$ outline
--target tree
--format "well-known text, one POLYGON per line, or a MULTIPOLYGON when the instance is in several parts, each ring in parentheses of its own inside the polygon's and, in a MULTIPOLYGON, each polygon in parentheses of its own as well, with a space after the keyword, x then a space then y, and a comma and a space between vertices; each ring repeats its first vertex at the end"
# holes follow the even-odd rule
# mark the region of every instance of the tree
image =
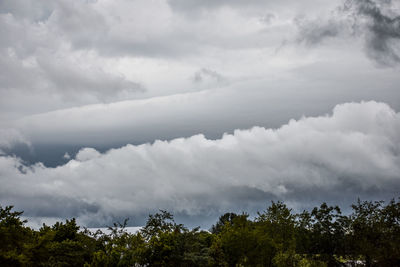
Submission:
POLYGON ((277 202, 272 201, 272 205, 268 207, 266 211, 262 213, 258 213, 258 217, 256 219, 256 235, 258 238, 259 256, 262 261, 263 266, 270 266, 274 263, 276 265, 294 265, 295 245, 295 215, 292 214, 292 210, 287 207, 284 203, 279 201, 277 202))
POLYGON ((344 245, 345 237, 348 227, 348 218, 341 215, 341 209, 337 206, 328 206, 325 202, 318 208, 314 208, 311 213, 312 231, 311 239, 313 244, 312 251, 315 254, 321 254, 321 260, 328 262, 328 266, 335 266, 339 264, 334 256, 345 255, 345 247, 344 245))
POLYGON ((44 224, 34 236, 34 242, 31 244, 30 249, 31 253, 30 260, 37 265, 66 266, 83 266, 86 262, 90 262, 95 249, 95 240, 83 232, 79 232, 79 226, 77 226, 75 219, 67 220, 65 223, 61 222, 57 222, 51 227, 44 224))
POLYGON ((212 246, 212 254, 217 266, 222 266, 226 264, 229 266, 243 265, 248 266, 251 260, 255 259, 253 254, 256 250, 256 243, 254 228, 254 223, 248 219, 248 214, 243 214, 232 217, 231 222, 227 221, 224 223, 219 233, 216 237, 212 246))
POLYGON ((29 260, 27 256, 26 244, 30 243, 32 238, 32 230, 24 225, 27 221, 25 220, 21 220, 20 217, 23 212, 13 211, 12 212, 13 206, 7 206, 4 208, 0 206, 0 266, 21 266, 26 264, 29 260))
POLYGON ((396 202, 393 198, 381 211, 381 222, 383 242, 381 244, 381 248, 378 260, 382 265, 389 266, 400 266, 400 199, 396 202))
POLYGON ((400 202, 395 202, 393 198, 385 207, 383 201, 366 201, 362 202, 358 200, 357 204, 352 205, 353 213, 351 216, 351 240, 354 245, 353 248, 353 253, 354 257, 362 255, 366 263, 366 266, 374 266, 375 262, 382 266, 400 266, 400 202))
POLYGON ((142 235, 147 239, 149 239, 152 237, 156 236, 161 233, 166 232, 179 231, 183 229, 183 225, 179 224, 176 224, 173 218, 172 214, 164 210, 160 210, 160 212, 153 215, 149 215, 149 217, 147 221, 145 226, 141 231, 142 235))
POLYGON ((214 234, 218 234, 222 231, 226 224, 232 224, 234 217, 235 219, 238 215, 234 213, 226 213, 219 217, 219 218, 218 222, 214 225, 211 226, 210 232, 214 234))

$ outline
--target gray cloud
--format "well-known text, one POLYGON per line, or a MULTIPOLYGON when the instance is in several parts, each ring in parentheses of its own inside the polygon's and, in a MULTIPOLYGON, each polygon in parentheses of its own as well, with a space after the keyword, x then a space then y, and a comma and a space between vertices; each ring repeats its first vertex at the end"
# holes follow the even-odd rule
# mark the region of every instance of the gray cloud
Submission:
POLYGON ((176 11, 185 13, 190 14, 201 12, 209 12, 217 9, 224 8, 228 8, 244 10, 248 11, 251 10, 257 10, 274 9, 285 10, 289 4, 294 10, 299 11, 306 11, 313 7, 319 9, 322 3, 326 5, 326 1, 314 0, 305 0, 301 2, 294 2, 290 0, 282 0, 278 2, 271 1, 257 0, 248 1, 244 0, 206 0, 202 1, 192 0, 167 0, 172 9, 176 11))
POLYGON ((0 14, 13 14, 13 16, 24 19, 27 19, 34 22, 46 21, 51 14, 53 9, 57 5, 57 1, 42 1, 20 0, 4 0, 0 2, 0 14))
POLYGON ((19 113, 42 112, 71 106, 136 98, 139 92, 144 92, 144 87, 139 83, 128 79, 124 74, 114 71, 105 65, 105 61, 98 57, 90 47, 102 37, 107 29, 104 19, 89 2, 81 2, 67 3, 63 1, 2 1, 0 5, 0 33, 2 37, 0 41, 0 76, 1 110, 8 112, 7 116, 11 117, 19 113))
POLYGON ((37 103, 49 101, 46 105, 35 107, 41 111, 48 111, 54 104, 58 107, 62 107, 80 104, 85 104, 101 102, 110 102, 123 99, 135 98, 137 95, 145 90, 141 84, 126 79, 123 75, 119 75, 107 72, 100 66, 95 65, 88 62, 82 64, 80 60, 75 60, 73 55, 69 58, 65 55, 56 57, 52 54, 47 52, 39 53, 33 58, 28 59, 19 57, 15 55, 0 51, 0 68, 5 71, 0 72, 0 86, 2 110, 7 109, 8 111, 17 110, 23 110, 36 103, 29 103, 27 107, 19 107, 24 104, 23 99, 27 97, 33 98, 38 97, 37 103), (10 100, 17 98, 15 102, 10 100))
POLYGON ((297 41, 301 43, 305 43, 307 45, 316 45, 320 43, 324 40, 331 37, 335 37, 342 32, 343 25, 332 19, 332 20, 326 22, 322 20, 315 20, 309 21, 301 18, 298 18, 294 20, 299 30, 297 41))
POLYGON ((351 10, 355 14, 364 18, 367 19, 367 26, 368 31, 366 35, 367 40, 366 45, 368 55, 379 64, 385 66, 394 66, 400 62, 399 46, 400 36, 400 16, 399 11, 394 8, 392 1, 354 0, 347 0, 345 7, 347 10, 351 10))
POLYGON ((272 13, 267 13, 267 14, 261 17, 260 20, 261 22, 266 24, 269 25, 276 17, 276 15, 272 13))
POLYGON ((205 68, 203 68, 197 71, 196 72, 193 77, 193 81, 196 83, 201 83, 205 81, 206 80, 210 79, 218 83, 220 83, 224 81, 224 77, 220 74, 214 70, 212 70, 205 68))
POLYGON ((367 76, 364 74, 374 70, 373 65, 368 68, 356 68, 359 64, 351 65, 345 60, 355 52, 350 50, 343 58, 343 51, 339 50, 335 64, 317 63, 297 69, 294 73, 294 80, 275 80, 263 79, 230 85, 225 87, 208 89, 189 93, 103 104, 88 105, 27 116, 11 123, 12 127, 20 130, 32 143, 34 148, 43 144, 49 151, 61 145, 75 146, 74 150, 60 150, 60 159, 66 151, 73 152, 77 146, 93 146, 101 150, 129 143, 139 144, 157 139, 167 140, 179 137, 186 137, 202 132, 209 138, 218 138, 225 132, 231 132, 235 129, 245 129, 256 125, 268 127, 277 127, 292 118, 298 118, 304 115, 310 116, 328 112, 335 104, 348 101, 377 100, 386 102, 396 109, 400 108, 398 90, 393 85, 400 81, 400 77, 395 73, 382 72, 367 76), (354 70, 351 72, 339 71, 346 67, 354 70), (342 58, 342 63, 338 64, 342 58))
POLYGON ((315 1, 305 1, 300 4, 287 1, 278 4, 260 0, 254 1, 183 1, 177 0, 153 2, 149 1, 121 1, 107 2, 77 1, 71 2, 63 0, 56 1, 46 4, 40 4, 25 0, 4 1, 1 6, 4 16, 8 15, 17 21, 15 27, 24 22, 25 28, 30 28, 31 32, 24 36, 17 31, 19 38, 15 38, 14 46, 21 46, 21 49, 32 49, 32 45, 37 46, 54 48, 52 44, 46 44, 45 40, 65 45, 71 45, 73 49, 82 50, 93 50, 106 57, 135 56, 160 57, 164 58, 192 56, 201 53, 205 53, 208 46, 212 46, 224 49, 241 47, 263 47, 261 43, 268 44, 268 39, 260 35, 260 31, 253 31, 246 33, 246 24, 255 19, 260 22, 270 21, 272 13, 287 10, 286 6, 291 5, 294 9, 294 14, 306 12, 315 1), (189 16, 193 13, 205 9, 213 12, 204 12, 197 16, 189 16), (218 9, 225 6, 232 10, 227 13, 218 9), (32 14, 26 12, 26 5, 33 10, 32 14), (235 21, 242 28, 232 26, 235 21), (33 43, 32 36, 39 37, 33 43))
POLYGON ((226 0, 207 0, 203 1, 189 0, 168 0, 169 5, 174 9, 188 11, 197 11, 200 9, 210 9, 219 8, 225 6, 230 6, 228 7, 236 6, 243 7, 254 6, 259 7, 265 5, 265 1, 261 0, 254 0, 250 2, 241 0, 230 0, 232 1, 226 0))
POLYGON ((11 128, 5 129, 1 129, 0 127, 0 153, 2 148, 9 149, 16 145, 21 144, 27 145, 30 148, 31 144, 29 140, 20 132, 16 129, 11 128))
POLYGON ((297 25, 299 31, 297 41, 302 42, 308 45, 315 45, 330 37, 347 36, 360 36, 365 38, 365 47, 367 55, 379 65, 382 66, 392 67, 396 65, 400 62, 400 21, 399 8, 396 8, 394 2, 385 0, 345 0, 343 6, 340 6, 333 10, 328 18, 311 19, 299 18, 294 20, 297 25))
POLYGON ((24 209, 33 217, 50 217, 77 216, 80 222, 87 225, 102 224, 113 218, 118 218, 128 215, 135 218, 158 209, 167 209, 187 218, 202 216, 215 216, 222 211, 233 210, 237 211, 262 209, 271 199, 283 199, 296 208, 305 207, 329 199, 338 200, 347 205, 354 201, 357 196, 374 199, 395 197, 400 187, 400 140, 398 134, 400 130, 400 115, 384 103, 364 102, 342 104, 335 107, 332 114, 318 117, 304 117, 299 120, 292 120, 276 130, 257 127, 247 130, 238 130, 217 140, 210 140, 201 135, 134 146, 128 145, 102 154, 90 148, 82 149, 70 162, 55 168, 47 168, 41 164, 26 166, 16 157, 0 156, 0 180, 3 185, 0 190, 0 201, 5 204, 18 199, 18 208, 24 209), (59 213, 49 207, 48 202, 62 210, 66 205, 67 213, 59 213), (69 207, 81 207, 83 212, 69 207))
POLYGON ((95 204, 89 203, 84 199, 76 199, 66 196, 59 196, 43 192, 41 194, 35 195, 31 195, 27 194, 23 195, 15 194, 10 193, 5 201, 3 198, 3 203, 22 207, 25 209, 24 215, 32 218, 67 218, 78 217, 97 213, 100 207, 95 204))
POLYGON ((93 96, 99 101, 104 102, 109 102, 131 97, 136 93, 145 90, 140 84, 128 80, 124 77, 110 74, 97 67, 79 68, 67 60, 50 60, 46 57, 42 57, 38 60, 38 64, 45 76, 45 81, 50 83, 50 87, 54 87, 60 90, 62 96, 69 98, 82 98, 86 94, 93 96))
MULTIPOLYGON (((339 33, 343 24, 334 20, 312 22, 315 16, 324 17, 339 1, 310 0, 301 2, 283 1, 178 1, 76 1, 72 3, 64 0, 52 1, 6 0, 0 4, 0 69, 0 111, 0 121, 6 121, 27 115, 95 103, 108 103, 117 101, 166 95, 224 86, 219 78, 201 70, 202 65, 211 72, 216 70, 229 78, 229 84, 242 82, 242 91, 251 87, 250 81, 265 78, 266 96, 272 90, 269 84, 274 83, 274 91, 283 91, 279 84, 290 80, 297 69, 321 61, 331 60, 329 64, 336 64, 337 55, 316 57, 311 60, 308 56, 317 50, 322 53, 333 50, 336 44, 315 48, 311 51, 288 42, 278 53, 273 53, 283 40, 294 40, 298 29, 304 43, 316 44, 339 33), (196 77, 202 77, 204 83, 192 83, 190 77, 200 69, 196 77), (294 18, 301 16, 305 18, 301 25, 295 24, 294 18), (189 10, 206 10, 195 15, 189 10)), ((303 83, 300 90, 304 92, 312 85, 303 83)), ((357 62, 359 55, 355 53, 348 61, 357 62)), ((340 101, 359 100, 363 97, 344 99, 340 101)), ((340 65, 335 71, 335 75, 343 69, 340 65)), ((361 90, 357 83, 352 91, 361 90)), ((350 51, 358 51, 360 47, 354 46, 350 51)), ((297 81, 292 84, 299 88, 297 81)), ((365 65, 359 62, 357 67, 365 65)), ((348 84, 355 81, 348 79, 348 84)), ((341 47, 336 50, 348 49, 341 47)))

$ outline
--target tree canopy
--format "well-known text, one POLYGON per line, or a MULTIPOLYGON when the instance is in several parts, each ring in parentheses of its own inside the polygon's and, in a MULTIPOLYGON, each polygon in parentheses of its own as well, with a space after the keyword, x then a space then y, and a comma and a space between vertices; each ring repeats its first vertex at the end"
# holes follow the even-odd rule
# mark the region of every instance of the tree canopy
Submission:
POLYGON ((43 225, 38 231, 25 226, 27 221, 21 219, 22 212, 13 210, 12 206, 0 207, 0 266, 180 266, 309 266, 400 266, 400 201, 393 199, 386 204, 382 201, 359 201, 352 205, 352 213, 344 216, 338 206, 328 206, 325 202, 310 211, 295 213, 282 202, 272 202, 265 211, 259 212, 254 219, 250 219, 248 214, 224 213, 208 232, 199 228, 189 229, 183 225, 176 223, 172 214, 163 210, 155 214, 149 215, 146 225, 136 233, 126 232, 127 220, 122 223, 115 223, 107 234, 100 231, 94 233, 86 229, 81 229, 74 219, 58 222, 51 226, 43 225))

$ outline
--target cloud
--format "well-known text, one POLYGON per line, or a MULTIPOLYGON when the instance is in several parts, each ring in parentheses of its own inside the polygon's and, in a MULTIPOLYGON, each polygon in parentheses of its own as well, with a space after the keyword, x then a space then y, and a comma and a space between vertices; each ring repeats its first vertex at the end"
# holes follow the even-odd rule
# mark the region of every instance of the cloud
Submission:
POLYGON ((223 76, 217 72, 216 71, 205 68, 203 68, 201 69, 195 73, 193 80, 194 82, 199 83, 203 82, 206 78, 212 79, 218 82, 220 82, 224 80, 223 76))
POLYGON ((297 39, 297 42, 304 43, 309 46, 314 45, 320 44, 324 39, 335 37, 342 32, 343 25, 333 19, 328 21, 320 20, 322 19, 316 20, 306 20, 303 18, 298 18, 294 20, 298 27, 299 31, 297 39))
POLYGON ((197 11, 200 9, 214 9, 228 6, 230 7, 235 6, 243 7, 254 6, 259 7, 265 5, 264 1, 260 0, 256 0, 249 3, 249 2, 238 0, 229 1, 225 0, 217 0, 213 1, 208 0, 204 1, 188 0, 187 1, 183 0, 168 0, 169 5, 174 9, 187 12, 189 11, 194 12, 192 11, 197 11))
POLYGON ((30 141, 20 132, 16 129, 9 128, 7 129, 0 129, 0 153, 2 148, 5 149, 9 149, 16 145, 20 144, 27 145, 29 148, 31 145, 30 141))
MULTIPOLYGON (((194 1, 166 0, 148 1, 144 0, 126 1, 60 1, 5 0, 0 3, 0 76, 0 123, 29 115, 85 105, 168 95, 224 86, 219 77, 210 74, 215 71, 229 78, 229 84, 240 83, 244 92, 252 87, 249 81, 265 79, 265 98, 273 91, 285 91, 279 85, 292 80, 297 92, 305 92, 319 76, 320 70, 313 71, 314 77, 300 87, 296 71, 306 65, 312 66, 316 61, 322 61, 332 67, 326 75, 343 75, 341 61, 351 64, 354 72, 366 68, 358 43, 354 46, 325 42, 323 47, 311 49, 283 41, 296 39, 298 31, 306 44, 317 44, 333 36, 344 37, 340 33, 342 24, 328 19, 331 9, 339 5, 340 1, 307 0, 299 2, 289 1, 194 1), (300 26, 296 24, 295 17, 305 17, 300 26), (202 79, 204 83, 193 83, 191 79, 194 74, 196 80, 202 79), (278 53, 274 53, 282 43, 286 43, 278 53), (324 19, 314 21, 315 16, 324 19)), ((342 99, 336 103, 352 100, 372 99, 360 93, 361 97, 342 99)), ((363 92, 357 81, 349 95, 356 91, 363 92)), ((347 84, 354 83, 351 78, 345 77, 347 84)), ((370 79, 380 74, 374 72, 370 79)), ((331 86, 327 81, 323 88, 331 86)))
MULTIPOLYGON (((263 79, 234 84, 229 74, 229 85, 218 88, 204 88, 205 90, 145 99, 139 99, 100 104, 88 105, 32 115, 14 121, 11 125, 30 139, 34 147, 47 144, 46 150, 54 149, 60 145, 70 145, 84 147, 94 147, 102 150, 130 143, 137 144, 154 141, 155 139, 168 140, 179 137, 186 137, 202 132, 207 138, 219 138, 225 132, 231 132, 236 129, 245 129, 256 125, 268 127, 278 127, 292 118, 298 118, 303 115, 310 116, 328 112, 335 104, 349 101, 376 100, 387 102, 395 109, 399 109, 399 98, 393 86, 400 78, 396 73, 376 73, 376 75, 367 75, 371 69, 357 68, 358 64, 352 65, 345 60, 340 64, 316 64, 296 70, 296 74, 299 78, 284 80, 263 79), (339 72, 345 67, 351 67, 353 72, 339 72), (362 90, 363 94, 357 94, 362 90)), ((208 76, 198 87, 212 85, 220 87, 208 76)), ((354 51, 338 51, 337 57, 351 56, 354 51)), ((76 153, 76 149, 60 151, 59 159, 65 152, 76 153)), ((341 62, 339 57, 335 63, 341 62)))
POLYGON ((71 106, 102 102, 105 103, 125 99, 130 99, 135 98, 145 91, 144 86, 137 82, 127 79, 124 75, 111 72, 102 67, 97 60, 92 58, 88 53, 65 51, 65 53, 51 53, 47 51, 38 52, 35 56, 26 58, 21 58, 16 54, 15 49, 11 48, 6 51, 1 52, 0 67, 3 70, 0 76, 1 111, 29 113, 32 112, 41 112, 71 106))
POLYGON ((71 159, 71 157, 68 152, 66 152, 63 157, 64 159, 69 160, 71 159))
POLYGON ((83 149, 79 150, 75 157, 76 160, 81 162, 97 158, 101 156, 101 154, 96 150, 92 148, 81 148, 83 149))
POLYGON ((123 75, 114 75, 106 72, 100 67, 95 67, 91 66, 87 67, 80 67, 65 58, 60 60, 51 60, 47 57, 42 57, 38 60, 38 64, 45 75, 45 80, 49 82, 51 87, 52 86, 56 87, 62 94, 66 98, 81 98, 85 96, 85 94, 92 96, 101 102, 109 102, 112 100, 124 99, 134 96, 139 92, 144 91, 142 84, 127 80, 123 75))
POLYGON ((201 12, 211 12, 220 9, 225 8, 229 8, 248 11, 250 10, 257 11, 255 10, 261 11, 273 9, 278 9, 282 11, 287 10, 287 6, 290 5, 293 10, 300 11, 305 11, 309 10, 313 7, 317 9, 321 9, 321 4, 329 5, 325 1, 305 0, 300 3, 294 2, 290 0, 284 0, 277 2, 271 1, 255 0, 251 1, 235 0, 206 0, 202 1, 192 0, 167 0, 168 3, 174 11, 179 12, 190 14, 201 12))
POLYGON ((232 134, 225 134, 221 139, 211 140, 201 135, 138 145, 127 145, 117 149, 112 149, 102 154, 93 149, 85 148, 66 164, 53 168, 47 168, 41 164, 26 166, 16 157, 0 156, 0 200, 2 204, 13 204, 26 211, 28 217, 77 217, 81 223, 88 225, 100 225, 125 216, 140 224, 145 215, 158 209, 166 209, 189 218, 197 218, 192 224, 201 224, 223 211, 232 210, 236 211, 261 209, 272 199, 282 199, 297 208, 309 207, 324 200, 347 205, 359 197, 371 199, 384 199, 398 196, 400 188, 400 115, 386 104, 372 101, 368 102, 340 104, 335 107, 332 114, 318 117, 304 117, 298 120, 293 120, 277 129, 257 127, 246 130, 237 130, 232 134))
POLYGON ((229 82, 228 81, 225 77, 216 71, 211 69, 206 68, 202 68, 194 73, 192 80, 194 84, 195 84, 197 88, 216 88, 220 87, 227 86, 229 82))
POLYGON ((2 1, 0 7, 0 33, 2 37, 0 41, 0 66, 2 70, 0 77, 1 111, 15 115, 40 112, 71 106, 136 98, 145 89, 142 84, 129 78, 124 74, 108 66, 110 62, 99 56, 93 47, 98 40, 103 38, 107 27, 102 16, 92 4, 78 1, 71 4, 64 1, 44 2, 17 0, 19 1, 2 1))
POLYGON ((314 45, 320 43, 327 38, 340 36, 345 37, 360 37, 364 38, 366 52, 367 56, 376 62, 379 66, 394 67, 400 62, 400 16, 399 12, 400 8, 395 1, 377 0, 346 0, 342 5, 337 7, 330 13, 328 17, 316 18, 317 19, 298 18, 294 20, 298 28, 298 34, 297 41, 309 45, 314 45))
POLYGON ((366 19, 366 27, 367 31, 366 36, 366 47, 368 56, 374 60, 379 64, 383 66, 392 66, 397 65, 400 61, 400 48, 399 44, 400 38, 400 21, 399 6, 395 7, 395 2, 390 0, 389 1, 377 0, 376 1, 370 0, 347 0, 345 8, 353 12, 354 16, 358 16, 362 17, 358 21, 362 23, 362 19, 366 19))

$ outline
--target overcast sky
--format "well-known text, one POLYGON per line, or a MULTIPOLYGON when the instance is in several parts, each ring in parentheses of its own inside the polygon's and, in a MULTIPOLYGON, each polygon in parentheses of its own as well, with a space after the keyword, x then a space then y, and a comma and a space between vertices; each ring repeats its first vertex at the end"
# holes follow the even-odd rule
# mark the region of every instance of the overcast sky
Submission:
POLYGON ((370 200, 399 197, 400 186, 400 2, 388 0, 282 0, 278 1, 250 0, 0 0, 0 189, 0 205, 16 205, 31 221, 32 225, 73 217, 82 225, 98 227, 129 217, 131 225, 142 225, 148 214, 166 208, 191 226, 209 227, 222 212, 260 211, 273 200, 283 200, 296 210, 308 209, 325 201, 347 207, 359 197, 370 200))

